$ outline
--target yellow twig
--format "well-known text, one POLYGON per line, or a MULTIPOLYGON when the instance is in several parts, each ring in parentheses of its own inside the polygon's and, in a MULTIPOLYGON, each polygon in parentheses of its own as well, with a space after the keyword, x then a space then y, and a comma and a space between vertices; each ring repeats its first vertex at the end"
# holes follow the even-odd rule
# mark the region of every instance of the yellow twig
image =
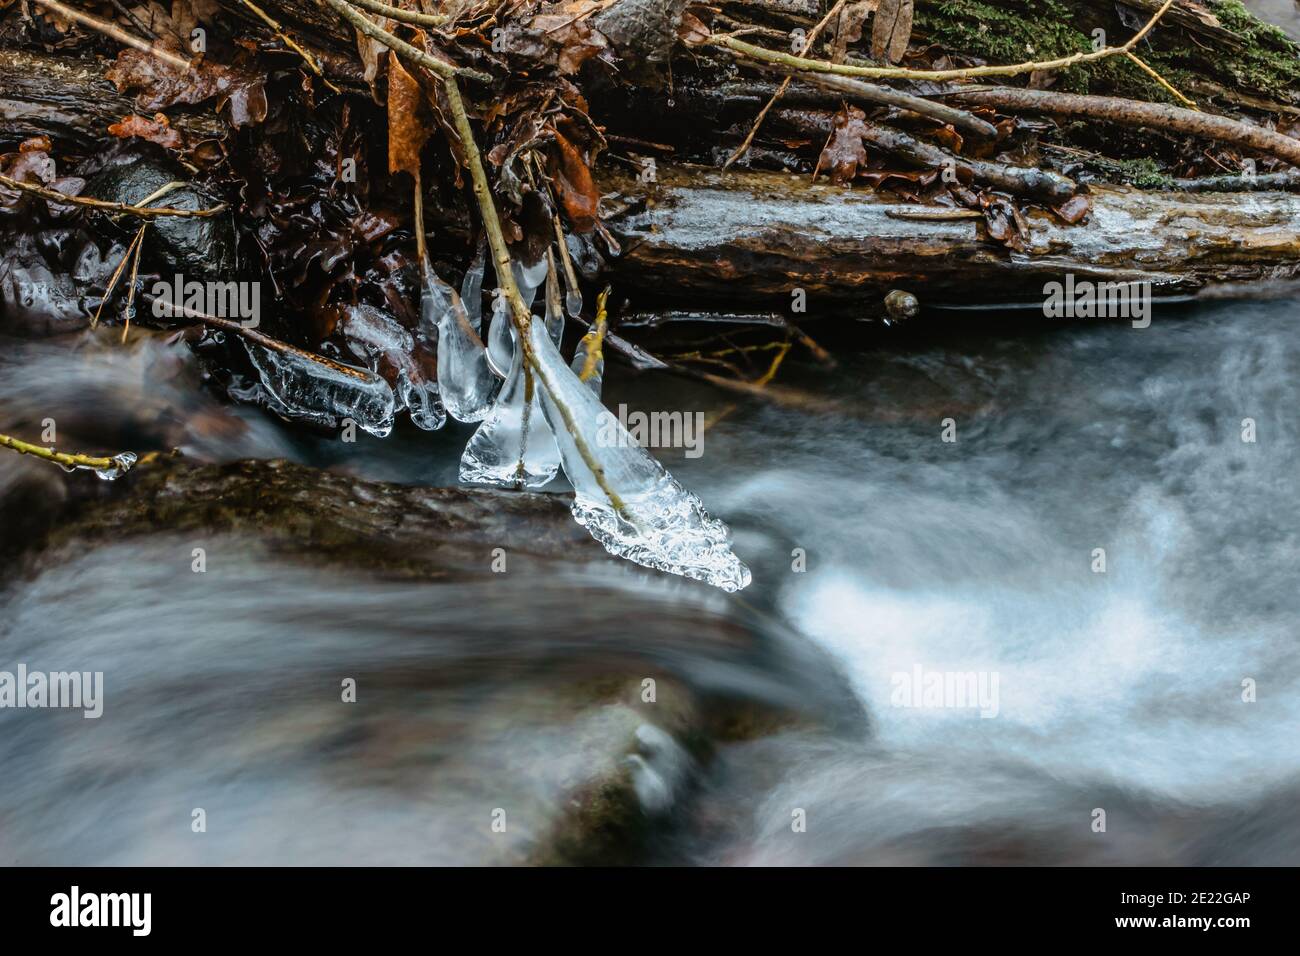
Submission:
POLYGON ((438 14, 425 14, 406 10, 373 0, 347 0, 353 5, 396 21, 418 26, 438 27, 445 24, 449 21, 449 16, 438 14))
POLYGON ((1172 5, 1175 0, 1167 0, 1141 30, 1124 45, 1077 53, 1052 60, 1006 65, 994 65, 945 70, 917 70, 899 67, 866 67, 805 58, 770 50, 738 39, 731 35, 713 35, 703 42, 732 50, 754 59, 780 64, 803 72, 828 73, 854 77, 902 79, 924 81, 942 81, 987 76, 1013 76, 1031 72, 1057 70, 1131 51, 1172 5))
POLYGON ((1130 51, 1125 51, 1126 57, 1145 72, 1168 92, 1190 109, 1196 110, 1200 109, 1196 103, 1187 97, 1165 80, 1160 74, 1141 59, 1130 51))
POLYGON ((117 458, 89 456, 80 454, 62 453, 49 448, 31 444, 5 434, 0 434, 0 447, 5 447, 21 454, 29 455, 70 468, 87 468, 99 470, 121 467, 121 460, 117 458))
POLYGON ((597 363, 603 359, 603 343, 607 328, 607 300, 612 287, 608 286, 597 296, 595 319, 588 333, 583 337, 587 345, 587 353, 579 377, 584 382, 589 381, 597 372, 597 363))

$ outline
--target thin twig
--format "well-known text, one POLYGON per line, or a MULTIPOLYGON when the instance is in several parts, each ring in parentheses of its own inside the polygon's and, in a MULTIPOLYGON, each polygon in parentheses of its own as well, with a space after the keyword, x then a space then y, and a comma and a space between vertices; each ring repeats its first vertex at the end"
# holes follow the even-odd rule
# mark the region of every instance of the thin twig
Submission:
POLYGON ((450 18, 446 15, 436 14, 425 14, 406 10, 373 0, 348 0, 351 4, 396 21, 418 26, 437 27, 446 24, 450 18))
POLYGON ((313 74, 320 78, 329 89, 335 93, 341 93, 340 89, 326 78, 320 65, 314 57, 293 39, 291 35, 284 29, 282 25, 250 0, 241 0, 241 2, 265 23, 287 47, 299 55, 304 61, 313 74))
POLYGON ((58 464, 67 468, 84 468, 103 470, 121 467, 119 458, 109 457, 89 456, 81 454, 63 453, 47 448, 29 443, 5 434, 0 433, 0 447, 5 447, 21 454, 25 454, 58 464))
POLYGON ((459 75, 488 83, 492 82, 492 76, 467 68, 456 67, 434 57, 397 37, 380 27, 344 0, 320 0, 340 15, 361 32, 399 54, 405 56, 414 63, 427 69, 444 80, 459 75))
MULTIPOLYGON (((793 76, 787 76, 762 109, 756 118, 748 134, 742 143, 723 164, 722 169, 727 169, 748 151, 763 121, 776 102, 782 97, 793 81, 793 76)), ((808 35, 802 49, 811 51, 813 43, 821 31, 836 13, 840 11, 846 0, 837 0, 825 17, 817 24, 808 35)))
POLYGON ((597 296, 595 319, 589 331, 584 337, 587 350, 584 362, 578 377, 584 382, 588 381, 597 373, 597 364, 603 361, 603 345, 607 327, 607 302, 612 287, 608 286, 597 296))
POLYGON ((90 323, 92 329, 97 327, 100 315, 104 307, 111 298, 113 291, 133 252, 141 242, 144 231, 144 224, 135 235, 125 251, 122 259, 117 266, 111 276, 104 294, 90 323))
POLYGON ((1036 71, 1052 71, 1125 53, 1133 49, 1175 1, 1167 0, 1136 35, 1123 45, 1089 52, 1081 52, 1052 60, 1006 65, 994 65, 945 70, 917 70, 899 67, 867 67, 805 58, 770 50, 738 39, 733 35, 711 35, 704 43, 732 50, 754 59, 780 64, 803 72, 836 74, 845 76, 880 79, 884 78, 926 81, 937 81, 987 76, 1013 76, 1036 71))
POLYGON ((183 71, 189 71, 193 65, 190 61, 169 52, 157 44, 152 44, 132 35, 115 24, 90 15, 65 5, 57 0, 33 0, 37 4, 50 10, 62 17, 103 34, 123 44, 159 58, 183 71))
POLYGON ((145 221, 140 227, 137 233, 131 274, 128 286, 128 294, 125 312, 126 316, 121 338, 122 344, 126 343, 129 332, 141 251, 143 246, 143 238, 149 222, 145 221))
POLYGON ((0 173, 0 184, 36 195, 61 205, 75 205, 95 209, 112 215, 125 214, 147 219, 169 216, 188 218, 204 218, 214 216, 229 208, 224 202, 207 209, 189 210, 160 207, 141 207, 87 197, 66 195, 50 188, 16 180, 0 173))
POLYGON ((1187 97, 1165 80, 1160 74, 1132 52, 1126 51, 1127 58, 1145 72, 1168 92, 1190 109, 1198 110, 1196 103, 1187 97))

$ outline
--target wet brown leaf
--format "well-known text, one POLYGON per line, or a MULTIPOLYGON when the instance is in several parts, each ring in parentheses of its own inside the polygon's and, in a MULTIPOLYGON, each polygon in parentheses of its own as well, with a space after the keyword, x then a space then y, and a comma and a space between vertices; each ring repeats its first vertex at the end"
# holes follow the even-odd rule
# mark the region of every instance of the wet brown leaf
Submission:
POLYGON ((588 232, 595 227, 599 194, 588 165, 579 150, 558 130, 554 133, 553 148, 547 152, 550 158, 548 173, 553 179, 560 201, 569 220, 575 230, 581 233, 588 232))
POLYGON ((1090 199, 1088 195, 1081 193, 1075 195, 1059 206, 1054 207, 1052 211, 1066 223, 1072 225, 1079 223, 1087 216, 1091 208, 1090 199))
POLYGON ((860 41, 862 37, 862 28, 867 17, 877 9, 880 0, 854 0, 842 9, 833 26, 833 38, 830 57, 831 62, 842 63, 847 55, 847 49, 850 44, 860 41))
POLYGON ((836 113, 833 123, 833 129, 830 139, 819 157, 818 168, 829 169, 832 181, 838 184, 844 184, 853 180, 860 166, 865 165, 867 157, 862 138, 865 131, 865 113, 856 107, 846 106, 836 113))
POLYGON ((871 53, 874 58, 892 63, 898 63, 906 51, 911 36, 914 7, 913 0, 881 0, 873 24, 871 44, 871 53))
POLYGON ((216 98, 218 110, 228 105, 230 122, 236 127, 259 123, 266 118, 267 102, 264 87, 265 76, 244 67, 204 61, 183 72, 159 58, 138 50, 128 49, 122 51, 105 76, 115 84, 120 92, 137 91, 136 102, 141 109, 156 111, 179 103, 192 105, 216 98))
POLYGON ((677 33, 680 40, 688 47, 700 46, 709 40, 712 31, 698 18, 688 11, 682 13, 677 33))
POLYGON ((151 119, 133 113, 108 127, 108 132, 115 137, 124 138, 136 137, 155 143, 168 149, 179 150, 184 146, 184 138, 180 132, 170 127, 168 118, 163 113, 158 113, 151 119))

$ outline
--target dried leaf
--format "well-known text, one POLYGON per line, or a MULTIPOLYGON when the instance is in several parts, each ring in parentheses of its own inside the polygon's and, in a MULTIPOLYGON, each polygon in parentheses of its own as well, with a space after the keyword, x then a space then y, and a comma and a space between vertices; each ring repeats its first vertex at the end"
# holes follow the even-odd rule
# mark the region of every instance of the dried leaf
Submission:
POLYGON ((688 11, 684 11, 677 31, 678 37, 686 46, 691 47, 700 46, 709 40, 712 31, 698 18, 688 11))
POLYGON ((906 51, 911 36, 914 6, 913 0, 881 0, 873 24, 871 47, 872 56, 878 60, 885 60, 890 63, 898 63, 906 51))
POLYGON ((830 60, 835 63, 842 63, 847 55, 847 49, 850 44, 860 41, 862 37, 862 28, 867 17, 877 9, 880 0, 855 0, 842 8, 833 26, 833 39, 831 47, 830 60))
POLYGON ((833 183, 844 184, 852 181, 861 166, 865 165, 867 157, 862 138, 865 131, 865 112, 853 106, 846 106, 835 114, 831 137, 819 157, 818 169, 825 168, 829 170, 833 183))
POLYGON ((402 170, 418 180, 420 169, 420 154, 431 130, 425 120, 424 97, 418 82, 404 67, 399 58, 393 57, 389 63, 387 104, 388 124, 388 167, 391 174, 402 170))

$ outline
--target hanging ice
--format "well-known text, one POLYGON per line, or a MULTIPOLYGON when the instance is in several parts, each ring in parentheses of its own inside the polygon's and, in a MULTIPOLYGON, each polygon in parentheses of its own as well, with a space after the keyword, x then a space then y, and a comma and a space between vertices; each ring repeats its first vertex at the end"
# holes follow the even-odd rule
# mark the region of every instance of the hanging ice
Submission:
POLYGON ((507 301, 504 294, 497 294, 493 300, 493 311, 489 326, 487 344, 487 357, 489 365, 499 378, 504 379, 508 377, 514 350, 512 327, 507 301))
POLYGON ((548 274, 547 257, 543 257, 531 266, 524 266, 516 261, 512 263, 512 273, 521 298, 526 306, 531 309, 537 291, 545 280, 548 274))
POLYGON ((560 301, 559 282, 556 269, 553 262, 552 253, 548 250, 546 260, 548 267, 545 285, 545 320, 546 330, 558 348, 562 343, 564 328, 564 312, 560 301))
POLYGON ((634 442, 623 427, 564 362, 541 322, 531 322, 529 340, 539 368, 538 377, 545 414, 552 425, 566 474, 574 488, 573 516, 611 553, 649 567, 701 580, 731 592, 749 585, 751 572, 731 551, 729 528, 721 521, 708 515, 698 498, 683 488, 661 465, 634 442), (617 495, 618 502, 611 502, 609 491, 617 495), (602 476, 598 481, 593 464, 602 476))
POLYGON ((423 264, 421 311, 421 335, 436 337, 438 383, 443 404, 450 415, 459 421, 473 422, 482 420, 488 412, 497 383, 488 366, 485 348, 479 335, 478 286, 474 284, 473 272, 477 268, 477 281, 481 283, 482 261, 478 260, 466 274, 465 287, 473 297, 461 299, 452 287, 439 278, 426 258, 423 264), (473 316, 466 308, 466 302, 474 302, 473 316))
MULTIPOLYGON (((506 379, 494 405, 469 441, 462 455, 459 474, 462 481, 494 484, 517 488, 539 488, 550 482, 559 470, 559 452, 540 403, 540 393, 535 376, 532 377, 532 388, 528 390, 523 364, 523 350, 512 343, 513 354, 506 379)), ((501 327, 507 337, 511 335, 509 319, 501 327)))
POLYGON ((350 349, 376 374, 383 374, 391 383, 396 399, 395 410, 408 409, 413 423, 424 430, 438 430, 445 424, 446 414, 441 398, 438 383, 431 378, 429 366, 434 364, 433 344, 417 343, 411 334, 395 319, 382 311, 366 304, 348 306, 339 330, 346 337, 350 349))
POLYGON ((391 431, 395 413, 394 393, 385 381, 373 372, 331 362, 314 360, 303 353, 274 351, 241 338, 258 373, 264 399, 271 410, 288 419, 306 421, 330 428, 337 428, 343 419, 349 419, 368 432, 384 438, 391 431))

